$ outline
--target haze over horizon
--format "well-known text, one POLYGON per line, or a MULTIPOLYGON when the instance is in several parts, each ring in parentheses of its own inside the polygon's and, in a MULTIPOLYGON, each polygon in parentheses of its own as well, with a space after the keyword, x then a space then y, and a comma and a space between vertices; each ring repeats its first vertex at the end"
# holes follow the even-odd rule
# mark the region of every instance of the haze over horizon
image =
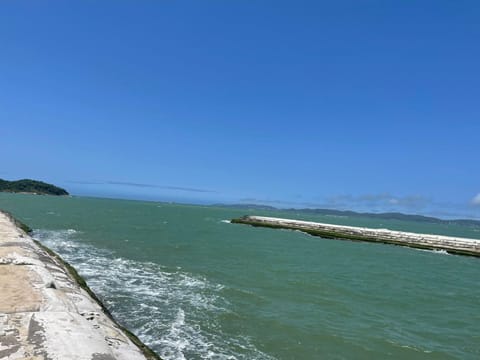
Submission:
POLYGON ((284 207, 315 207, 369 211, 393 211, 449 217, 480 218, 480 172, 477 159, 480 152, 479 67, 480 7, 479 2, 424 1, 420 3, 399 3, 342 1, 333 3, 310 1, 245 1, 63 2, 4 1, 0 6, 0 33, 3 55, 0 59, 0 104, 2 165, 0 179, 34 178, 67 188, 73 194, 201 203, 230 202, 269 204, 284 207))

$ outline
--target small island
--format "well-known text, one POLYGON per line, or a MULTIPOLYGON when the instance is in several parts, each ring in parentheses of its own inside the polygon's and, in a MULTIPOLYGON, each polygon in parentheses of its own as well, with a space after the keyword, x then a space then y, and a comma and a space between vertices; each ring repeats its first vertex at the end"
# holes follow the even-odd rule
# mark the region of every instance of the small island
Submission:
POLYGON ((40 181, 28 179, 24 179, 15 181, 11 181, 0 179, 0 192, 21 193, 35 194, 42 195, 49 195, 64 196, 69 194, 65 189, 40 181))

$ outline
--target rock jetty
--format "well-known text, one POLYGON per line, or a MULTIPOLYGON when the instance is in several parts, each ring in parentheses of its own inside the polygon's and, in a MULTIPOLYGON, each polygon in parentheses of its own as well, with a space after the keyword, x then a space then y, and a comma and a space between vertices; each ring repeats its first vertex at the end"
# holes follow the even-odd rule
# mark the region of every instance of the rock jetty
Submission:
POLYGON ((35 241, 16 224, 15 220, 5 213, 0 212, 0 359, 9 360, 19 359, 26 360, 132 360, 158 359, 160 358, 143 344, 133 335, 116 323, 112 317, 78 275, 75 270, 61 260, 58 256, 35 241))
POLYGON ((427 234, 422 234, 416 233, 359 227, 336 225, 321 223, 288 219, 270 217, 254 216, 245 216, 241 218, 233 219, 231 223, 238 223, 264 227, 298 230, 317 236, 329 238, 384 243, 405 246, 415 248, 434 250, 442 250, 448 253, 475 256, 480 256, 480 240, 427 234))

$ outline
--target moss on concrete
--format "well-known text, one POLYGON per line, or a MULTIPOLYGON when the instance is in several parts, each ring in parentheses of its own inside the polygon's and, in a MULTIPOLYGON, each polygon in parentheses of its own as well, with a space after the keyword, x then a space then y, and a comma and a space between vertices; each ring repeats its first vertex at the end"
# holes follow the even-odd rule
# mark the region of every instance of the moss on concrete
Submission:
POLYGON ((19 228, 24 232, 27 234, 30 234, 33 230, 27 225, 16 218, 10 213, 9 212, 4 210, 0 210, 0 212, 4 214, 19 228))

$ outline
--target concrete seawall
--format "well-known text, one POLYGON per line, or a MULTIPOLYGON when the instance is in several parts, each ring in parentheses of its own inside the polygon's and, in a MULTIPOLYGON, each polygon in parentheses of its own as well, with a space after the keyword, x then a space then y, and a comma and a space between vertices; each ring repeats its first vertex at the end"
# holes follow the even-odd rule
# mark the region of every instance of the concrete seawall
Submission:
POLYGON ((0 211, 0 359, 45 360, 145 360, 160 358, 132 334, 117 324, 108 312, 74 270, 54 253, 36 242, 16 224, 14 219, 0 211))
POLYGON ((398 245, 416 248, 434 250, 443 250, 449 253, 474 256, 480 256, 480 240, 436 235, 396 231, 384 229, 377 229, 358 227, 336 225, 321 223, 288 219, 256 216, 244 216, 244 217, 232 220, 231 223, 238 223, 264 227, 298 230, 317 236, 325 238, 344 239, 348 240, 374 242, 398 245))

